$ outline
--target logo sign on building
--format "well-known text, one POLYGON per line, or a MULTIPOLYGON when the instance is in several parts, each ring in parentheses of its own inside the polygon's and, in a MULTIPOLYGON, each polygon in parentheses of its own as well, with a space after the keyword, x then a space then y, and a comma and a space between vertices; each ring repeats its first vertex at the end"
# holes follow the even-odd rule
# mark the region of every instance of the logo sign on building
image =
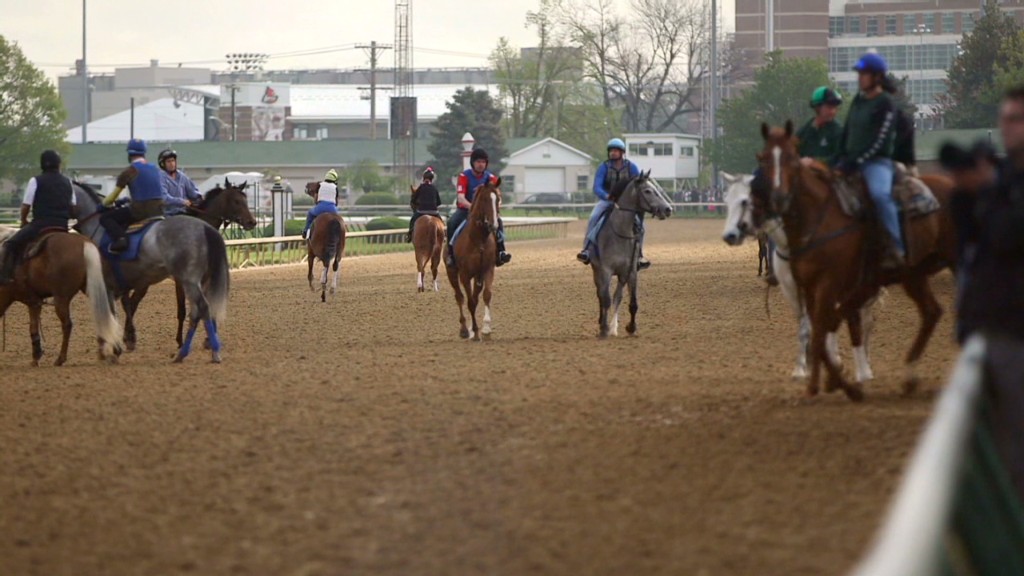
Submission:
MULTIPOLYGON (((289 107, 290 85, 279 83, 239 83, 234 85, 235 89, 234 100, 236 107, 253 107, 264 106, 289 107)), ((221 107, 230 106, 232 101, 232 85, 221 85, 221 107)))

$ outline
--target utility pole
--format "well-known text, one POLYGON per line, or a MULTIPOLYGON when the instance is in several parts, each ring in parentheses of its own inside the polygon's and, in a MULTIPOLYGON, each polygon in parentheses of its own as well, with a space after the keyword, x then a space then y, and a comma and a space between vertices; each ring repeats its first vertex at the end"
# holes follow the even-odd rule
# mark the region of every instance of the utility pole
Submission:
POLYGON ((87 126, 89 122, 90 113, 89 108, 89 89, 87 59, 86 10, 87 0, 83 0, 82 5, 82 64, 81 68, 82 74, 82 85, 83 95, 82 100, 83 104, 82 143, 87 143, 87 126))
POLYGON ((370 133, 371 139, 377 139, 377 117, 376 108, 377 76, 379 57, 383 52, 392 48, 392 46, 383 44, 378 44, 375 40, 368 45, 358 45, 357 48, 365 50, 369 58, 370 65, 369 69, 361 69, 360 72, 368 72, 370 76, 369 96, 370 106, 370 116, 371 120, 370 133))

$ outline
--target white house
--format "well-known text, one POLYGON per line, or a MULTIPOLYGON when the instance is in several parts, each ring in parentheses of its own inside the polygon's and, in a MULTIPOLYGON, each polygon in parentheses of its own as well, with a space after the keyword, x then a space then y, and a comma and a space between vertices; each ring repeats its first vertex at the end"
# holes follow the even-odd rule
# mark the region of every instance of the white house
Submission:
POLYGON ((697 182, 700 171, 700 136, 685 134, 625 134, 628 151, 627 156, 643 170, 651 170, 652 177, 666 184, 671 183, 670 191, 679 190, 684 184, 697 182))
POLYGON ((592 176, 594 159, 589 155, 553 138, 549 137, 512 153, 508 159, 502 174, 504 191, 514 191, 514 201, 523 202, 531 195, 544 193, 561 195, 564 200, 568 202, 570 193, 589 189, 592 176))

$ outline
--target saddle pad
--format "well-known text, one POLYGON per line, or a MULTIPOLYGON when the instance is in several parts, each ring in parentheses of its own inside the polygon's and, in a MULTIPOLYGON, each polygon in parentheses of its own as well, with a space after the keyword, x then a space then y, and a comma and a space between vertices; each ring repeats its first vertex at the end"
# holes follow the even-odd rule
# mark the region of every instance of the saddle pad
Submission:
POLYGON ((120 253, 114 253, 110 252, 110 245, 113 243, 109 235, 105 232, 100 242, 100 249, 102 254, 110 260, 120 262, 127 262, 137 260, 141 249, 142 242, 146 235, 154 224, 164 218, 156 218, 148 219, 142 228, 137 228, 128 232, 127 236, 129 243, 128 249, 120 253))
POLYGON ((39 236, 26 247, 22 260, 27 261, 39 255, 48 240, 52 235, 62 233, 68 233, 67 228, 46 228, 41 231, 39 236))
POLYGON ((860 177, 855 179, 845 178, 836 178, 834 186, 839 203, 842 210, 847 216, 858 218, 863 214, 863 202, 860 196, 860 177))
POLYGON ((941 207, 940 203, 928 186, 922 180, 906 176, 898 179, 893 188, 893 196, 908 219, 914 219, 923 217, 939 211, 941 207))

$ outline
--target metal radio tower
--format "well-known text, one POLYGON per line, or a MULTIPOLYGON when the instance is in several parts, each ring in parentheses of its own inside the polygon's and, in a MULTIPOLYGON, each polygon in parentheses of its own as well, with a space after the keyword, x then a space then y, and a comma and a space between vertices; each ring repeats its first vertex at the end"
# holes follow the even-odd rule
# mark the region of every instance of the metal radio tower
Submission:
POLYGON ((416 178, 412 173, 415 167, 414 146, 416 135, 416 102, 413 96, 412 11, 411 0, 395 0, 395 32, 394 49, 395 61, 394 70, 395 84, 391 107, 391 136, 394 146, 394 173, 404 181, 399 184, 400 189, 416 178))

